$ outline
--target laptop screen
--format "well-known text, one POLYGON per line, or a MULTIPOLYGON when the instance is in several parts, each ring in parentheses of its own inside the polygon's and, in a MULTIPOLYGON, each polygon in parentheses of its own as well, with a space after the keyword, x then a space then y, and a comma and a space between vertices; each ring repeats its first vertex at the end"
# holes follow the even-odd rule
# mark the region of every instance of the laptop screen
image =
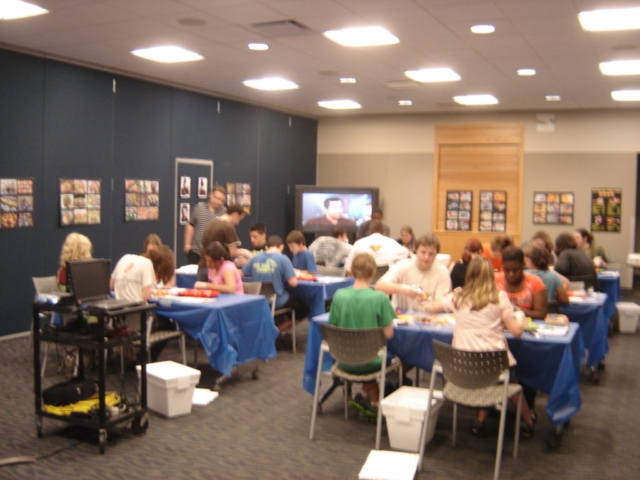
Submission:
POLYGON ((110 259, 88 259, 90 260, 72 261, 67 262, 67 268, 68 282, 72 290, 77 302, 81 303, 93 300, 108 298, 110 294, 109 282, 110 278, 110 259))

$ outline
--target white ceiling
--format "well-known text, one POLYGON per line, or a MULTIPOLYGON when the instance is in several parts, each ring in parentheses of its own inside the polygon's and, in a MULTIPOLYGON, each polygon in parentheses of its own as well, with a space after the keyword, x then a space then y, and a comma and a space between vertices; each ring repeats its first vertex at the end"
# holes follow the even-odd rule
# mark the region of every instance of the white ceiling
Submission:
POLYGON ((29 0, 51 11, 48 15, 0 22, 0 46, 189 88, 198 91, 312 117, 336 115, 491 111, 638 108, 638 102, 616 102, 611 99, 611 90, 630 88, 640 89, 640 76, 606 77, 599 72, 598 62, 625 59, 640 59, 640 31, 587 33, 581 29, 577 15, 580 11, 607 8, 640 6, 640 0, 29 0), (357 48, 341 47, 322 36, 323 31, 345 27, 383 25, 401 40, 397 45, 357 48), (132 56, 130 50, 162 44, 176 44, 205 56, 203 61, 178 64, 160 64, 132 56), (462 76, 462 81, 436 84, 418 84, 405 77, 404 71, 431 67, 451 67, 462 76), (242 80, 280 75, 300 85, 299 90, 264 92, 243 86, 242 80), (309 29, 298 34, 264 33, 253 24, 293 19, 309 29), (453 95, 491 93, 500 100, 498 106, 462 107, 452 102, 453 95), (363 105, 361 110, 336 112, 317 107, 318 100, 351 99, 363 105), (492 35, 473 35, 469 27, 483 22, 497 26, 492 35), (265 52, 248 51, 248 42, 267 42, 271 48, 265 52), (518 68, 536 68, 537 76, 523 78, 515 73, 518 68), (205 25, 189 26, 177 22, 181 19, 205 20, 205 25), (339 84, 340 76, 356 77, 356 85, 339 84), (545 102, 545 95, 561 95, 561 102, 545 102), (413 100, 413 107, 398 106, 400 100, 413 100))

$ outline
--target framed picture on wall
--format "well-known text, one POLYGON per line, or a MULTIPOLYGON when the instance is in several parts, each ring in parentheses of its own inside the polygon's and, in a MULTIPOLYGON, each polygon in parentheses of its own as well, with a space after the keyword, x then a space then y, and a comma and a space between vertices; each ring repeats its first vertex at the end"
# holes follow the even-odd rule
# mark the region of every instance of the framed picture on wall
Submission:
POLYGON ((60 180, 60 222, 62 226, 97 224, 101 224, 101 180, 87 179, 74 179, 66 178, 60 180))
POLYGON ((507 191, 480 191, 480 207, 479 232, 506 232, 507 198, 507 191))
POLYGON ((179 213, 180 211, 179 220, 180 225, 186 225, 189 223, 190 213, 190 204, 188 203, 180 203, 180 206, 179 213))
POLYGON ((473 193, 470 191, 446 191, 446 216, 445 229, 455 231, 471 231, 471 223, 472 201, 473 193))
POLYGON ((136 221, 158 220, 159 216, 159 180, 125 179, 125 222, 136 221))
POLYGON ((621 232, 621 201, 622 189, 618 188, 592 188, 592 199, 591 230, 601 232, 621 232))
POLYGON ((571 192, 534 192, 533 205, 533 224, 552 224, 573 225, 574 221, 574 194, 571 192))
POLYGON ((190 198, 191 196, 191 178, 188 176, 181 176, 180 185, 180 198, 190 198))
POLYGON ((205 177, 198 177, 198 193, 197 195, 199 199, 204 199, 208 198, 208 179, 205 177))
POLYGON ((28 227, 33 227, 33 178, 0 178, 0 229, 8 229, 28 227))
POLYGON ((227 183, 227 205, 232 205, 236 204, 242 206, 248 216, 251 212, 251 183, 227 183))

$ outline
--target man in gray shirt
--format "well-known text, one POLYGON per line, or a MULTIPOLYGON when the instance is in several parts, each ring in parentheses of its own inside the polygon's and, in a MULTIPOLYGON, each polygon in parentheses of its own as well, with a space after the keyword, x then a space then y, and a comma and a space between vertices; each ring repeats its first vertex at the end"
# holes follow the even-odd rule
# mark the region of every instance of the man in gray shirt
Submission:
POLYGON ((208 203, 200 202, 191 210, 191 215, 188 223, 185 227, 184 238, 184 250, 190 264, 197 264, 202 254, 202 238, 205 228, 209 223, 212 220, 223 215, 226 211, 224 204, 226 200, 226 190, 221 186, 214 186, 210 194, 208 203))

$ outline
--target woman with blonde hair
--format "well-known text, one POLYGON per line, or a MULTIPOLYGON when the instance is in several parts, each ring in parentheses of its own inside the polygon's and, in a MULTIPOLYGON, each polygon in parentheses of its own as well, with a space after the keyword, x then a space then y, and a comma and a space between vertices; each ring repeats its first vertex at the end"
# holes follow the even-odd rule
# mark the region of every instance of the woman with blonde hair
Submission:
POLYGON ((396 241, 409 250, 412 254, 415 253, 416 248, 415 244, 416 242, 416 238, 413 230, 411 226, 406 225, 400 228, 400 238, 396 241))
POLYGON ((143 254, 147 253, 151 250, 164 244, 162 242, 158 234, 153 233, 146 236, 143 243, 143 254))
MULTIPOLYGON (((509 350, 504 331, 505 327, 516 339, 523 334, 523 326, 516 318, 514 309, 506 293, 497 289, 494 277, 493 267, 489 261, 481 256, 471 260, 468 266, 464 286, 455 290, 439 301, 427 303, 426 309, 432 312, 445 311, 455 313, 456 325, 454 329, 452 346, 457 349, 469 351, 483 351, 506 350, 508 354, 510 367, 517 363, 509 350)), ((526 402, 522 402, 522 435, 526 438, 532 437, 534 429, 530 411, 526 402)), ((488 413, 487 409, 480 409, 472 427, 472 433, 480 435, 485 432, 488 413)), ((518 397, 514 396, 511 400, 515 403, 518 397)))
POLYGON ((57 280, 60 290, 67 292, 67 287, 66 262, 71 261, 82 260, 92 258, 92 244, 88 237, 85 236, 76 232, 68 234, 62 246, 60 258, 60 267, 57 273, 57 280))

